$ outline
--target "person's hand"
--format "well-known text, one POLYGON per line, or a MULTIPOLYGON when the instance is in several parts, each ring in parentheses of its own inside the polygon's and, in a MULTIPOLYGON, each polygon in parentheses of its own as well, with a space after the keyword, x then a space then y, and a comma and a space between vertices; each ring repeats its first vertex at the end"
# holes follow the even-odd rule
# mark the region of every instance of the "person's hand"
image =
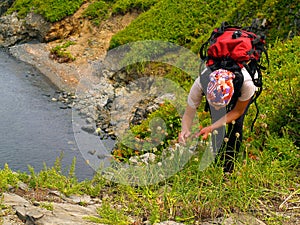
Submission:
POLYGON ((204 127, 204 128, 200 130, 199 135, 199 136, 202 135, 202 139, 205 140, 207 139, 209 135, 212 131, 212 130, 211 126, 206 126, 208 127, 204 127))
POLYGON ((186 140, 190 135, 190 131, 186 130, 182 130, 184 131, 180 131, 182 132, 180 133, 178 138, 178 142, 182 144, 186 144, 186 140))

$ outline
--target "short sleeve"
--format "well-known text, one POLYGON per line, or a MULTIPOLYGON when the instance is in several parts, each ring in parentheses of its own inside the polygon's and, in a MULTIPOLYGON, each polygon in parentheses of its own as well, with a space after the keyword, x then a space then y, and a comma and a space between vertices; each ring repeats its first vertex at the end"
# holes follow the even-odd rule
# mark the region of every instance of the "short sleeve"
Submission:
POLYGON ((254 84, 250 75, 246 69, 244 68, 243 67, 242 71, 244 78, 244 80, 243 84, 241 88, 241 95, 238 99, 240 100, 238 101, 246 101, 250 99, 254 94, 256 90, 256 86, 254 84))
POLYGON ((202 100, 203 94, 202 85, 201 87, 200 78, 199 76, 194 82, 191 88, 189 93, 187 102, 189 106, 195 109, 199 106, 202 100))

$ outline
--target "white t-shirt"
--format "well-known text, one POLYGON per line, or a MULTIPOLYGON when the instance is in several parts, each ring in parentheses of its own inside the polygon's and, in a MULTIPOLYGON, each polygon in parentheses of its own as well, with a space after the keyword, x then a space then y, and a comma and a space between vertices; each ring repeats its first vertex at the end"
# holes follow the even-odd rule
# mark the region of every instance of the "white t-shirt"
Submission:
MULTIPOLYGON (((242 86, 241 89, 241 96, 237 99, 241 101, 246 101, 250 99, 254 94, 256 90, 256 86, 254 84, 250 75, 246 69, 242 67, 242 73, 244 77, 244 81, 242 86)), ((202 100, 203 94, 203 90, 200 81, 200 77, 198 77, 194 82, 194 83, 191 88, 188 97, 188 105, 193 108, 196 109, 200 104, 202 100)), ((201 74, 203 74, 208 69, 204 69, 201 74)))

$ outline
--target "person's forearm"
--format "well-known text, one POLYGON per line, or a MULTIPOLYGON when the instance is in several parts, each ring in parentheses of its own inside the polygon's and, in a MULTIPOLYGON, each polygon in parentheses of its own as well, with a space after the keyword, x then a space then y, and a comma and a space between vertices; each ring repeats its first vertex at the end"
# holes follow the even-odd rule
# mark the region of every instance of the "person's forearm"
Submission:
POLYGON ((182 121, 182 130, 190 130, 190 129, 192 125, 192 123, 196 113, 196 109, 194 109, 189 106, 188 105, 183 116, 182 121))

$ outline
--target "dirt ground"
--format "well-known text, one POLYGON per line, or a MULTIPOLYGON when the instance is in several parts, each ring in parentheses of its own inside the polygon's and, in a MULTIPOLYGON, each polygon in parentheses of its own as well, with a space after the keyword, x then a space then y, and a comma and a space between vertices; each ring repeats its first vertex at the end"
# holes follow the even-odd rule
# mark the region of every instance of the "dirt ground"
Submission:
POLYGON ((74 74, 70 74, 61 75, 63 80, 67 80, 72 85, 76 84, 81 77, 79 76, 86 76, 89 72, 89 62, 103 59, 105 56, 109 47, 110 41, 113 35, 127 26, 139 15, 137 12, 133 12, 122 15, 118 15, 112 16, 106 20, 105 20, 98 26, 93 25, 89 20, 82 18, 82 14, 87 7, 90 3, 86 1, 81 7, 71 18, 69 17, 65 19, 67 21, 61 21, 60 24, 65 24, 69 21, 80 21, 79 26, 73 31, 76 31, 63 40, 57 40, 47 43, 47 47, 46 47, 49 52, 54 47, 62 43, 63 41, 68 40, 72 41, 76 44, 70 45, 67 49, 76 59, 72 62, 66 63, 70 66, 76 68, 78 75, 74 74))

